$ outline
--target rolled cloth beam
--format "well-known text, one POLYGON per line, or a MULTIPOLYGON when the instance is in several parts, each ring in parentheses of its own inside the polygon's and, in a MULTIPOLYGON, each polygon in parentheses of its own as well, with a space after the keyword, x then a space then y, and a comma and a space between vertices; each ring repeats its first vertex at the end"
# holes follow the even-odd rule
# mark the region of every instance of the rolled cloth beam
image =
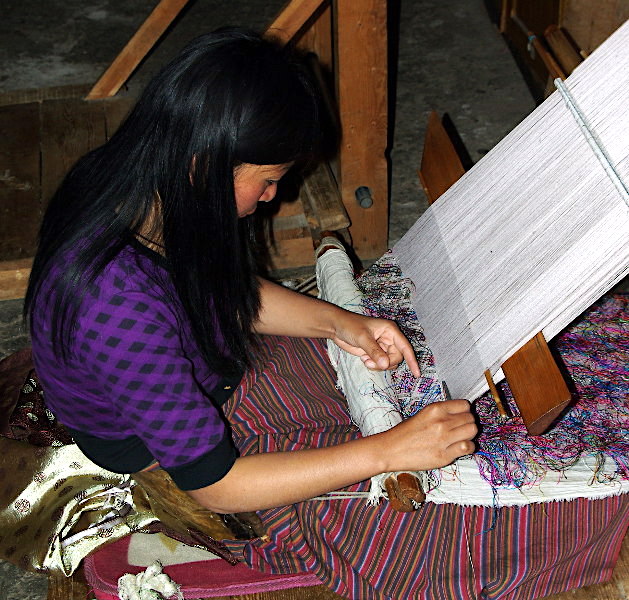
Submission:
MULTIPOLYGON (((342 350, 332 341, 328 341, 328 354, 338 376, 338 386, 346 397, 350 416, 363 435, 368 436, 388 430, 402 421, 401 410, 388 372, 369 370, 363 363, 360 358, 342 350)), ((318 248, 325 253, 319 252, 316 265, 317 280, 320 298, 356 313, 364 313, 362 305, 362 293, 355 284, 353 266, 341 243, 333 237, 325 237, 318 248)), ((372 478, 369 502, 376 503, 384 494, 386 480, 393 473, 384 473, 372 478)))

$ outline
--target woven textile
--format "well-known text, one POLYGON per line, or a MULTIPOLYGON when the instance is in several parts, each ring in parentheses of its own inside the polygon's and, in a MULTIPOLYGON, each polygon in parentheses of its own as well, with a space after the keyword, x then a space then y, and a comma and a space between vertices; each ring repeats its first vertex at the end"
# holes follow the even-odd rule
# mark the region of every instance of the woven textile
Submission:
MULTIPOLYGON (((507 420, 500 419, 495 403, 488 393, 475 400, 474 407, 481 427, 476 452, 471 459, 458 461, 451 467, 420 475, 429 501, 480 504, 490 506, 520 505, 581 497, 598 498, 627 491, 629 484, 629 294, 609 294, 594 305, 555 339, 553 345, 559 356, 573 395, 573 402, 564 415, 542 436, 529 436, 506 382, 499 385, 513 417, 507 420)), ((388 252, 357 280, 364 312, 395 320, 413 345, 422 371, 421 378, 415 378, 404 364, 391 373, 388 394, 344 387, 346 392, 365 397, 364 401, 386 413, 388 396, 396 399, 387 405, 408 418, 428 404, 443 399, 432 353, 411 302, 413 284, 402 272, 395 257, 388 252)))
MULTIPOLYGON (((579 586, 605 581, 610 577, 629 518, 629 502, 625 495, 596 500, 581 500, 515 507, 494 508, 427 504, 414 513, 395 513, 385 501, 372 508, 363 498, 339 500, 315 500, 259 513, 270 535, 270 541, 226 542, 230 549, 250 565, 265 572, 282 573, 310 572, 343 597, 364 600, 389 598, 427 600, 476 599, 527 600, 579 586)), ((262 340, 260 363, 254 373, 249 373, 227 409, 236 443, 242 454, 323 446, 354 438, 358 435, 348 416, 343 398, 335 387, 336 375, 327 360, 323 342, 267 337, 262 340)), ((367 491, 368 482, 349 489, 367 491)))

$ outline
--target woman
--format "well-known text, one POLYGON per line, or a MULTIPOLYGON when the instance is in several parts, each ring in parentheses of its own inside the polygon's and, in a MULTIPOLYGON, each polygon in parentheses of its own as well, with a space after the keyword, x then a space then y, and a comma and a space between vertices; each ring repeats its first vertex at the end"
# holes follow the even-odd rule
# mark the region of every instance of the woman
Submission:
MULTIPOLYGON (((267 452, 239 456, 220 406, 256 360, 257 336, 273 335, 300 338, 330 338, 345 350, 360 357, 369 369, 390 369, 405 359, 416 377, 420 372, 410 345, 393 322, 361 316, 263 280, 256 275, 251 216, 259 202, 271 201, 285 172, 316 155, 323 129, 318 95, 300 62, 278 45, 242 31, 224 30, 197 38, 153 79, 124 123, 108 143, 85 156, 70 172, 46 210, 24 310, 30 319, 34 361, 50 409, 69 430, 82 451, 94 462, 114 472, 132 473, 159 466, 198 503, 216 512, 241 512, 288 505, 365 480, 381 472, 437 468, 471 452, 476 428, 467 401, 457 400, 432 405, 390 431, 361 439, 354 432, 338 444, 289 452, 267 452)), ((255 403, 255 388, 246 396, 255 403)), ((311 369, 330 369, 321 363, 311 369)), ((230 419, 239 410, 231 406, 230 419)))

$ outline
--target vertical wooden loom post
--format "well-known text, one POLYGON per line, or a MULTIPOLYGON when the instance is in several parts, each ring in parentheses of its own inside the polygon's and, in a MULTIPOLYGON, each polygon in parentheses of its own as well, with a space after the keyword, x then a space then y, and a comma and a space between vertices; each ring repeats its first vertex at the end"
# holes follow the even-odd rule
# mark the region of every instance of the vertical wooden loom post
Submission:
POLYGON ((351 220, 350 234, 356 254, 363 260, 378 258, 386 251, 388 242, 388 167, 385 155, 387 140, 387 3, 381 0, 338 0, 334 5, 334 18, 336 30, 336 79, 338 104, 342 122, 339 183, 344 204, 351 220), (356 189, 362 186, 369 187, 373 201, 372 207, 364 208, 359 205, 355 197, 356 189))

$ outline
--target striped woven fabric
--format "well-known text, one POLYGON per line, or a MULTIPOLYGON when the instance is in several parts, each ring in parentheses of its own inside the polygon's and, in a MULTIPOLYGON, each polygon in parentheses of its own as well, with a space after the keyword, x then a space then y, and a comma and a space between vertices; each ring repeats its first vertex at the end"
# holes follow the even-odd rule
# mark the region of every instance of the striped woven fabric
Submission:
MULTIPOLYGON (((611 575, 629 519, 629 502, 625 496, 612 496, 599 500, 579 500, 499 508, 427 504, 414 513, 395 513, 386 502, 372 508, 363 499, 315 500, 259 513, 269 530, 270 541, 228 542, 229 547, 251 566, 266 572, 280 573, 311 572, 341 596, 362 600, 390 598, 427 600, 480 599, 529 600, 576 587, 606 581, 611 575)), ((260 360, 255 372, 250 373, 226 409, 241 454, 289 450, 335 444, 359 435, 349 419, 342 396, 335 387, 336 376, 328 362, 324 346, 320 341, 265 337, 261 342, 260 360)), ((350 489, 367 491, 368 484, 358 484, 350 489)))

